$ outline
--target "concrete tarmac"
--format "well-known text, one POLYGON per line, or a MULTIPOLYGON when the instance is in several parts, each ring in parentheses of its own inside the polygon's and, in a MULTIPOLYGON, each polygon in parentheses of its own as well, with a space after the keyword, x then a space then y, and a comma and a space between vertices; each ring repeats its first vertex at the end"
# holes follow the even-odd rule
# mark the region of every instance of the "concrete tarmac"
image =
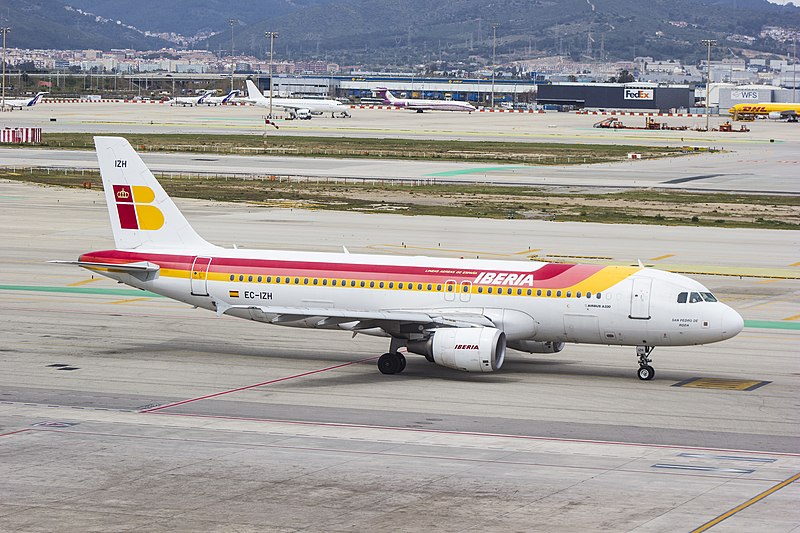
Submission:
POLYGON ((0 524, 11 531, 295 531, 299 530, 586 531, 671 531, 713 527, 714 531, 796 531, 800 526, 800 419, 797 402, 800 393, 798 282, 798 232, 457 219, 271 209, 180 199, 178 204, 199 233, 218 245, 332 251, 344 244, 353 252, 518 258, 583 256, 612 262, 693 265, 709 273, 724 267, 734 275, 697 278, 744 315, 746 329, 733 340, 707 346, 654 350, 655 381, 641 382, 635 377, 636 359, 633 348, 569 346, 560 354, 535 356, 512 353, 499 373, 476 375, 447 370, 412 355, 403 375, 381 376, 374 359, 386 349, 385 340, 333 332, 304 331, 223 318, 94 277, 78 267, 46 264, 49 259, 75 259, 80 252, 114 247, 101 192, 42 187, 0 180, 0 288, 4 370, 0 375, 0 524))
MULTIPOLYGON (((724 149, 724 153, 694 155, 677 159, 641 160, 595 165, 538 166, 475 164, 451 162, 413 162, 382 160, 357 160, 280 157, 244 157, 197 154, 145 154, 145 160, 156 171, 204 172, 261 175, 435 180, 441 182, 469 182, 545 186, 573 186, 602 190, 637 187, 660 187, 686 190, 752 192, 800 194, 800 188, 793 172, 800 163, 800 136, 797 124, 765 120, 745 124, 752 130, 748 133, 730 133, 662 130, 655 131, 598 129, 591 126, 603 116, 548 112, 544 114, 466 113, 435 112, 418 114, 397 110, 354 109, 352 119, 316 117, 309 121, 279 120, 280 130, 268 129, 269 136, 304 135, 336 137, 387 137, 394 138, 491 140, 511 143, 523 141, 581 144, 590 143, 627 145, 688 146, 724 149)), ((30 109, 3 114, 3 126, 40 126, 44 132, 137 133, 248 134, 264 135, 263 109, 248 106, 184 108, 153 104, 99 103, 54 104, 46 103, 30 109)), ((94 153, 0 149, 0 162, 5 165, 97 168, 94 153)), ((705 127, 705 118, 663 117, 656 119, 674 126, 705 127)), ((645 117, 619 117, 625 124, 643 127, 645 117)), ((710 126, 717 127, 727 117, 711 117, 710 126)))

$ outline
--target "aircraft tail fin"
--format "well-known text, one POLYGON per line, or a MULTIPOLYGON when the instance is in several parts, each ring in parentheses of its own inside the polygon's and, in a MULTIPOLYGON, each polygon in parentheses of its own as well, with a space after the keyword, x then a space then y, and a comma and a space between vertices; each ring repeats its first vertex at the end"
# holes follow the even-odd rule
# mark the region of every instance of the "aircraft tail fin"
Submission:
POLYGON ((256 101, 263 100, 264 96, 252 80, 248 79, 246 82, 248 99, 256 101))
POLYGON ((48 94, 47 92, 39 92, 28 102, 27 106, 33 106, 37 104, 41 99, 43 95, 48 94))
POLYGON ((126 139, 119 137, 94 137, 95 143, 115 244, 118 249, 157 248, 214 248, 197 234, 126 139))
POLYGON ((394 97, 388 89, 383 87, 379 87, 374 90, 376 98, 381 98, 385 104, 391 104, 394 99, 394 97))
POLYGON ((238 95, 240 91, 238 90, 232 90, 222 99, 222 103, 227 103, 234 97, 238 95))

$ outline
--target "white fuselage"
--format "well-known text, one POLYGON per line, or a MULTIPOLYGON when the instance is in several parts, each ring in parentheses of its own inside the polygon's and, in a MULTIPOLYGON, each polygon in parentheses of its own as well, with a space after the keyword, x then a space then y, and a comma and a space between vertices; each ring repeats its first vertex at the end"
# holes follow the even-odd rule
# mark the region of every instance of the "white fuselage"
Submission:
MULTIPOLYGON (((319 316, 325 316, 323 310, 445 310, 450 313, 484 313, 504 331, 509 341, 527 340, 620 345, 674 346, 710 343, 730 338, 741 330, 741 317, 726 305, 718 301, 678 302, 679 293, 711 294, 701 284, 685 276, 646 268, 497 261, 271 251, 215 248, 203 251, 114 251, 86 254, 81 260, 102 262, 123 254, 126 261, 148 261, 162 267, 159 273, 146 280, 130 273, 100 272, 135 287, 214 311, 221 306, 238 306, 227 314, 268 323, 281 313, 262 313, 255 308, 320 309, 319 316)), ((288 326, 339 329, 341 324, 320 324, 319 317, 280 323, 288 326)))

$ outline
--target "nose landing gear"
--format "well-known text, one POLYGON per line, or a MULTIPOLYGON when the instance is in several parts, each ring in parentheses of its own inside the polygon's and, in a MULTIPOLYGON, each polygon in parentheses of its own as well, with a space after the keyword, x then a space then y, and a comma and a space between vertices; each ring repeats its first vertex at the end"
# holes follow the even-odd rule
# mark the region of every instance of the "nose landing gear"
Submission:
POLYGON ((651 380, 654 378, 655 372, 654 368, 648 364, 652 362, 649 356, 654 348, 653 346, 637 346, 636 351, 638 358, 639 365, 638 376, 640 380, 651 380))

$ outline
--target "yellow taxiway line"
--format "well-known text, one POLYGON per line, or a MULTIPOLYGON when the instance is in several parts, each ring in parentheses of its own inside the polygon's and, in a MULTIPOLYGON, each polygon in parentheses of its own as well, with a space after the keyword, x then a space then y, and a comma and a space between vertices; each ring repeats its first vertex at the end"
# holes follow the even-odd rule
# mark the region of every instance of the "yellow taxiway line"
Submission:
POLYGON ((790 484, 800 479, 800 473, 798 473, 759 494, 708 522, 693 530, 691 533, 699 533, 707 530, 739 512, 754 504, 790 484))

